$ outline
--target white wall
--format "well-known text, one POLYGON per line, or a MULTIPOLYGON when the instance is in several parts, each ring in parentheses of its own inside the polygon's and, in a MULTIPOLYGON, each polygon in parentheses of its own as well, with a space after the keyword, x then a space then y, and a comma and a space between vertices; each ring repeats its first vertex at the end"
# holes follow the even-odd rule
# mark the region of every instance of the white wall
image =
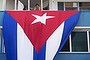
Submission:
POLYGON ((2 10, 2 6, 3 0, 0 0, 0 12, 2 10))

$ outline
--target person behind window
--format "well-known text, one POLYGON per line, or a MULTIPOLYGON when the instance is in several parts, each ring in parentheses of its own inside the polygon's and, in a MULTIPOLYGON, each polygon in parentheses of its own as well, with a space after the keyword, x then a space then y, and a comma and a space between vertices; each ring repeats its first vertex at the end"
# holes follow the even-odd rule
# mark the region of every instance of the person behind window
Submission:
POLYGON ((40 10, 40 5, 38 4, 36 4, 34 10, 40 10))

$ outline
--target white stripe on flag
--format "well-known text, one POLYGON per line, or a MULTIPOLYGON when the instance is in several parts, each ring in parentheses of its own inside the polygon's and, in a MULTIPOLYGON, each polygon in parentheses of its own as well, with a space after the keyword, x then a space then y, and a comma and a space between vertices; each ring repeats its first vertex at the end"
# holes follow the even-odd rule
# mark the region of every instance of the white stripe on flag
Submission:
POLYGON ((64 25, 64 21, 55 31, 50 37, 47 41, 46 44, 46 59, 44 60, 53 60, 54 57, 57 52, 61 42, 63 31, 64 25))
POLYGON ((27 37, 23 30, 19 24, 17 24, 17 60, 33 60, 33 46, 27 37))

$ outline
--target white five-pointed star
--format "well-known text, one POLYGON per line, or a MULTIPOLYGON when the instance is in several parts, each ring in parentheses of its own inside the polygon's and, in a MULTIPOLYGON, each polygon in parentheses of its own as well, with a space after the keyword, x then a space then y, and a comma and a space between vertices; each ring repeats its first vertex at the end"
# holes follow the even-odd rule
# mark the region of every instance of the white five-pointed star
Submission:
POLYGON ((36 19, 30 24, 33 24, 38 22, 42 22, 40 23, 46 24, 46 19, 53 18, 55 17, 53 16, 45 16, 48 14, 46 13, 41 16, 36 15, 32 14, 36 19))

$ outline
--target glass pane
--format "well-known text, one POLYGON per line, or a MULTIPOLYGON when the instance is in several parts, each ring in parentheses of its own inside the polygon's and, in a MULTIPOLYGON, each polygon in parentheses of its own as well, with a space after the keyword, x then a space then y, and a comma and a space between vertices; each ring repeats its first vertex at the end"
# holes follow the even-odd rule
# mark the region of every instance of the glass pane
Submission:
MULTIPOLYGON (((29 6, 30 10, 40 10, 41 4, 41 0, 30 0, 30 8, 29 6)), ((19 0, 24 6, 23 10, 28 10, 28 0, 19 0)))
POLYGON ((13 0, 6 0, 6 10, 14 10, 15 8, 15 1, 13 0))
POLYGON ((72 44, 72 51, 75 52, 87 52, 88 51, 88 47, 87 44, 88 46, 87 41, 87 33, 85 32, 74 32, 71 34, 72 44))
MULTIPOLYGON (((41 4, 41 0, 30 0, 29 4, 30 2, 30 8, 29 6, 30 10, 40 10, 41 4)), ((28 0, 19 0, 24 6, 23 10, 28 10, 28 0)), ((21 7, 21 6, 20 5, 20 7, 21 7)))
POLYGON ((18 9, 19 10, 28 10, 28 0, 18 0, 18 5, 17 3, 18 9))
POLYGON ((86 10, 84 11, 89 10, 90 10, 90 2, 80 2, 79 5, 80 6, 80 10, 84 10, 82 11, 86 10))
POLYGON ((32 10, 40 10, 41 4, 41 0, 30 0, 30 4, 32 4, 30 6, 32 10))
POLYGON ((65 10, 77 10, 78 8, 78 3, 68 2, 66 2, 65 5, 65 10))
POLYGON ((18 5, 17 10, 26 10, 27 9, 26 6, 21 2, 23 1, 18 0, 17 2, 17 4, 18 2, 17 7, 18 5))
POLYGON ((70 52, 69 41, 69 37, 68 39, 61 50, 61 52, 70 52))
POLYGON ((64 3, 62 2, 58 2, 58 10, 64 10, 64 3))
POLYGON ((43 10, 49 10, 49 0, 43 0, 43 10))
POLYGON ((2 46, 1 48, 2 45, 1 36, 2 32, 1 34, 1 28, 0 30, 0 53, 2 53, 2 46))

